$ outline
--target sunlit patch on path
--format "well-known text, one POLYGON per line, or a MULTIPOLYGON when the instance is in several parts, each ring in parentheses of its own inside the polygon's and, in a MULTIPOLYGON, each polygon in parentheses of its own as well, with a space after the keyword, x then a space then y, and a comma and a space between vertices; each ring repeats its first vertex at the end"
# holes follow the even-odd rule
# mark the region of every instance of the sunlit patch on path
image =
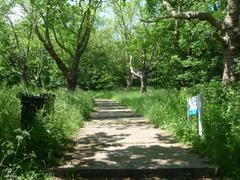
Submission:
POLYGON ((75 139, 76 144, 70 151, 66 153, 66 164, 54 169, 55 176, 67 177, 67 174, 73 173, 78 176, 87 177, 152 177, 156 176, 161 177, 183 177, 190 178, 213 177, 216 172, 216 167, 212 165, 204 158, 197 155, 189 148, 180 143, 176 142, 172 137, 163 130, 154 128, 147 119, 136 114, 129 109, 122 106, 118 103, 114 101, 105 99, 96 99, 96 107, 95 112, 92 113, 90 121, 86 122, 84 127, 80 130, 80 134, 75 139))

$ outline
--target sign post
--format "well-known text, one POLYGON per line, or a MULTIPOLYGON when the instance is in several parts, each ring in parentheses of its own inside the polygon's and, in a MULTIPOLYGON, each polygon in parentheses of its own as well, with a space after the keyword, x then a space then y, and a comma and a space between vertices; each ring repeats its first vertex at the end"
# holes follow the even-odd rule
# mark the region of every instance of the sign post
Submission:
POLYGON ((188 109, 187 113, 188 119, 193 116, 198 116, 198 133, 201 138, 203 138, 203 131, 202 114, 202 95, 200 94, 196 96, 194 96, 188 99, 187 103, 188 107, 188 109))

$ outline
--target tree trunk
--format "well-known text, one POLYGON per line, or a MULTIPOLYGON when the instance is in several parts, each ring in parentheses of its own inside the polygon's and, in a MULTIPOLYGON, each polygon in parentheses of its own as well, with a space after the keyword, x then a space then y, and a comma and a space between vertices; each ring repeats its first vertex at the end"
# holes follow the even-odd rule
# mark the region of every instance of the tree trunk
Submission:
POLYGON ((129 70, 127 78, 127 88, 129 91, 131 87, 133 82, 132 78, 132 74, 129 70))
POLYGON ((235 51, 228 47, 225 47, 224 52, 224 67, 222 81, 223 85, 226 86, 234 82, 235 82, 236 78, 236 76, 234 72, 234 65, 236 64, 235 61, 235 60, 238 56, 238 53, 235 49, 235 51))
POLYGON ((224 21, 218 19, 213 16, 209 12, 197 11, 180 11, 180 9, 176 10, 172 7, 170 0, 162 0, 163 7, 164 5, 168 11, 168 16, 162 16, 158 17, 153 20, 144 20, 142 21, 150 23, 159 21, 163 19, 167 19, 171 18, 188 20, 197 19, 201 21, 206 21, 215 28, 217 32, 214 37, 223 44, 224 48, 224 68, 222 82, 224 86, 230 84, 238 79, 235 72, 234 65, 236 64, 236 60, 240 57, 240 0, 227 0, 227 7, 225 11, 226 15, 224 21), (224 37, 218 34, 224 34, 224 37))
POLYGON ((226 44, 224 47, 224 68, 222 82, 225 86, 230 84, 234 82, 237 78, 235 72, 235 66, 237 58, 239 58, 240 44, 240 27, 239 29, 240 4, 239 0, 228 0, 227 13, 224 22, 224 33, 225 31, 224 42, 225 40, 226 44))
POLYGON ((28 68, 26 64, 24 64, 21 71, 21 79, 22 85, 23 83, 26 87, 28 83, 28 68))
POLYGON ((68 74, 67 78, 66 76, 67 86, 67 90, 70 92, 76 91, 75 90, 77 86, 77 75, 78 77, 77 71, 70 71, 68 74))
POLYGON ((140 92, 142 95, 146 93, 147 91, 147 75, 143 73, 141 79, 140 77, 141 83, 141 87, 140 92))

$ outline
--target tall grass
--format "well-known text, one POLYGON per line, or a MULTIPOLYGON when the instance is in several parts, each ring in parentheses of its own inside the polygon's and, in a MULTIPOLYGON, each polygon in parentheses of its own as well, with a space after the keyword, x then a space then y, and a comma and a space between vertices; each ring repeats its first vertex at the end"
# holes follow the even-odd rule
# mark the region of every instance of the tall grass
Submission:
POLYGON ((70 143, 69 139, 74 136, 82 125, 85 119, 89 116, 90 112, 93 107, 93 100, 87 94, 80 90, 73 93, 67 93, 63 90, 58 90, 52 93, 56 94, 55 107, 54 113, 43 117, 44 111, 39 112, 31 129, 28 131, 21 130, 20 123, 20 111, 21 107, 20 103, 20 99, 16 97, 19 92, 25 92, 37 94, 40 92, 47 92, 44 90, 29 90, 22 87, 15 87, 11 88, 1 87, 0 92, 0 146, 1 150, 0 155, 0 179, 10 179, 18 177, 18 179, 31 179, 47 178, 46 173, 40 173, 39 169, 42 170, 46 170, 51 166, 58 164, 60 162, 64 148, 70 143))
POLYGON ((105 97, 112 95, 113 98, 130 107, 144 116, 148 117, 155 126, 165 129, 170 132, 179 140, 191 146, 199 152, 206 156, 220 167, 220 175, 224 175, 232 177, 233 179, 240 177, 240 98, 239 87, 231 88, 224 88, 217 82, 211 82, 210 84, 200 85, 190 88, 186 88, 179 91, 171 89, 155 90, 150 90, 146 95, 141 96, 138 91, 126 92, 109 93, 102 94, 105 97), (200 139, 197 134, 197 118, 187 119, 187 106, 186 104, 187 98, 199 94, 197 93, 202 93, 203 99, 203 117, 204 139, 200 139))

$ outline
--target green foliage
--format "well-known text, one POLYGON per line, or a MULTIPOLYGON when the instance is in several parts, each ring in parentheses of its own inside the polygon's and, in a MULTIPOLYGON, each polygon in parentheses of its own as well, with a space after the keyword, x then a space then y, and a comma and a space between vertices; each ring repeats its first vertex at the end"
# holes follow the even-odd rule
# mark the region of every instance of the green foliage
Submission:
MULTIPOLYGON (((213 39, 212 35, 214 31, 206 22, 200 22, 196 20, 188 21, 179 20, 177 30, 175 20, 171 19, 163 20, 155 24, 146 24, 140 21, 139 18, 147 19, 152 16, 165 15, 166 13, 160 1, 153 0, 149 0, 145 3, 140 0, 126 1, 124 6, 121 1, 114 1, 104 4, 106 7, 102 13, 98 13, 97 21, 93 24, 92 33, 87 48, 80 61, 80 68, 78 72, 78 86, 84 89, 117 89, 115 88, 126 86, 126 81, 129 70, 129 55, 133 56, 133 66, 137 71, 142 69, 144 56, 143 49, 146 53, 147 65, 148 69, 153 69, 148 81, 149 85, 156 87, 174 87, 191 86, 199 83, 208 82, 212 79, 219 79, 222 74, 223 60, 223 50, 219 43, 213 39), (115 16, 108 16, 106 10, 115 16), (152 13, 148 13, 147 9, 152 13)), ((65 85, 65 81, 63 76, 54 61, 49 55, 39 41, 33 31, 32 23, 33 13, 37 17, 44 15, 43 10, 49 9, 46 1, 34 1, 34 11, 28 14, 18 21, 11 25, 5 15, 19 2, 15 1, 13 4, 1 3, 0 6, 3 12, 0 16, 0 23, 1 27, 0 36, 0 81, 7 82, 8 85, 13 85, 24 81, 24 75, 26 75, 27 85, 33 85, 38 87, 53 88, 61 87, 65 85)), ((55 51, 68 68, 71 66, 72 58, 70 54, 75 54, 76 38, 76 32, 80 25, 80 21, 84 11, 87 7, 86 2, 82 2, 82 8, 77 6, 76 2, 58 1, 51 1, 49 5, 51 9, 49 13, 50 33, 51 38, 55 51), (68 50, 66 51, 61 48, 57 40, 68 50), (56 34, 54 39, 54 29, 56 34)), ((208 10, 208 4, 213 4, 217 1, 198 2, 192 1, 182 1, 181 6, 183 10, 208 10)), ((224 14, 225 3, 221 1, 221 8, 216 11, 209 11, 217 17, 221 18, 224 14)), ((174 7, 178 6, 178 1, 171 1, 174 7)), ((39 24, 39 29, 44 30, 43 26, 39 24)), ((27 7, 28 5, 24 0, 23 4, 27 7)), ((80 33, 81 38, 84 35, 80 33)))
POLYGON ((8 132, 12 132, 16 129, 20 127, 20 123, 19 119, 20 115, 20 104, 17 98, 13 93, 9 93, 9 89, 5 88, 1 88, 0 93, 0 98, 1 96, 0 103, 0 126, 1 130, 0 133, 0 137, 5 137, 6 139, 10 139, 12 138, 10 133, 8 132))
POLYGON ((149 118, 152 123, 157 127, 159 127, 171 132, 176 138, 190 145, 198 151, 206 156, 220 167, 220 174, 232 177, 239 177, 240 173, 240 157, 238 152, 240 147, 240 119, 239 121, 240 113, 240 100, 239 87, 224 89, 221 87, 220 83, 213 81, 211 83, 197 86, 179 91, 171 89, 161 90, 151 90, 147 95, 142 96, 136 91, 132 92, 112 93, 113 97, 126 105, 130 106, 139 113, 149 118), (202 93, 203 97, 203 118, 204 138, 202 141, 197 134, 197 118, 192 118, 191 120, 187 120, 186 113, 186 99, 199 93, 202 93))
POLYGON ((11 1, 12 3, 8 2, 4 2, 7 4, 0 4, 0 9, 6 11, 0 15, 0 23, 1 27, 0 36, 0 81, 4 81, 9 85, 13 85, 21 83, 29 85, 40 86, 46 86, 55 87, 59 80, 56 83, 56 78, 54 79, 57 73, 56 70, 56 66, 54 66, 53 62, 49 57, 37 39, 34 35, 33 29, 32 22, 29 16, 25 16, 25 18, 18 21, 11 19, 9 15, 7 16, 6 14, 11 14, 12 8, 15 7, 17 2, 11 1), (54 85, 52 78, 55 82, 54 85))
POLYGON ((33 93, 37 94, 43 90, 28 90, 22 87, 7 88, 2 86, 0 92, 0 134, 2 138, 0 140, 1 147, 0 158, 0 169, 1 171, 0 178, 4 178, 9 179, 21 175, 23 180, 25 177, 26 179, 30 178, 37 179, 46 175, 42 174, 41 171, 42 170, 60 162, 63 149, 67 148, 72 142, 68 139, 75 135, 83 124, 84 120, 88 117, 93 107, 93 100, 81 90, 77 90, 73 93, 67 93, 63 90, 58 90, 53 92, 56 96, 54 113, 46 116, 44 110, 39 112, 32 127, 29 131, 24 131, 20 129, 20 100, 16 97, 18 93, 26 91, 29 93, 33 93))
POLYGON ((120 86, 123 86, 125 82, 125 69, 126 67, 125 62, 121 61, 120 57, 114 55, 118 53, 117 50, 117 44, 113 44, 111 34, 112 36, 110 28, 109 30, 103 30, 98 32, 92 33, 90 40, 89 45, 84 55, 81 63, 81 67, 79 75, 79 86, 83 89, 91 90, 108 89, 115 89, 120 86))
MULTIPOLYGON (((240 103, 239 86, 226 89, 221 88, 220 83, 211 80, 220 80, 223 68, 223 47, 213 37, 214 29, 205 22, 167 19, 151 24, 142 23, 139 19, 151 19, 158 16, 167 16, 166 10, 161 1, 153 0, 144 1, 140 0, 124 1, 113 0, 108 2, 103 13, 105 17, 100 13, 96 13, 98 21, 94 21, 96 1, 79 1, 57 0, 51 1, 37 0, 16 0, 11 1, 0 1, 0 82, 12 87, 1 86, 0 93, 0 168, 2 172, 0 178, 10 179, 22 173, 22 179, 38 179, 42 177, 47 178, 35 171, 37 167, 46 167, 58 163, 61 156, 61 150, 70 143, 67 139, 73 136, 89 115, 93 105, 92 100, 83 92, 79 90, 71 94, 66 94, 62 89, 54 92, 57 96, 55 103, 55 113, 46 116, 44 111, 39 112, 33 128, 28 132, 20 130, 20 102, 16 95, 21 91, 32 93, 37 93, 45 91, 44 89, 29 89, 32 87, 54 89, 65 86, 64 76, 42 45, 34 32, 34 24, 38 22, 40 31, 46 40, 48 34, 43 32, 48 28, 52 48, 69 70, 76 68, 76 64, 72 63, 76 54, 86 52, 80 57, 79 71, 74 73, 78 74, 78 86, 83 89, 92 90, 104 89, 104 92, 90 92, 96 97, 115 97, 125 104, 130 105, 140 113, 149 117, 156 126, 164 128, 172 132, 179 139, 191 145, 209 157, 221 167, 224 173, 234 176, 239 175, 240 159, 239 155, 240 133, 239 109, 240 103), (149 77, 148 84, 155 88, 165 88, 168 90, 153 90, 145 96, 141 96, 136 92, 113 92, 108 89, 120 89, 125 86, 129 71, 129 55, 133 56, 133 66, 135 70, 148 69, 153 70, 149 77), (200 140, 196 134, 196 120, 186 121, 186 99, 202 91, 204 99, 204 126, 205 140, 200 140), (17 21, 13 21, 7 17, 18 3, 25 6, 29 12, 17 21), (92 35, 88 44, 88 34, 83 30, 91 27, 92 35), (13 86, 22 83, 29 88, 21 86, 13 86), (107 15, 106 9, 112 15, 107 15), (86 12, 93 12, 85 16, 86 12)), ((223 19, 226 14, 227 0, 214 0, 200 1, 186 0, 180 1, 174 0, 170 2, 174 8, 183 11, 189 11, 194 10, 205 11, 219 19, 223 19)), ((235 73, 240 74, 240 60, 236 59, 235 73)))
POLYGON ((239 166, 240 168, 239 162, 240 156, 238 155, 240 138, 239 137, 240 132, 239 130, 240 126, 239 115, 239 107, 240 103, 239 99, 240 97, 239 90, 239 86, 237 87, 227 88, 223 89, 219 83, 214 81, 209 84, 207 88, 203 86, 198 86, 194 91, 200 91, 204 92, 205 96, 204 107, 203 111, 205 112, 204 118, 205 134, 206 141, 201 144, 201 151, 218 163, 225 173, 238 177, 240 172, 239 166))

